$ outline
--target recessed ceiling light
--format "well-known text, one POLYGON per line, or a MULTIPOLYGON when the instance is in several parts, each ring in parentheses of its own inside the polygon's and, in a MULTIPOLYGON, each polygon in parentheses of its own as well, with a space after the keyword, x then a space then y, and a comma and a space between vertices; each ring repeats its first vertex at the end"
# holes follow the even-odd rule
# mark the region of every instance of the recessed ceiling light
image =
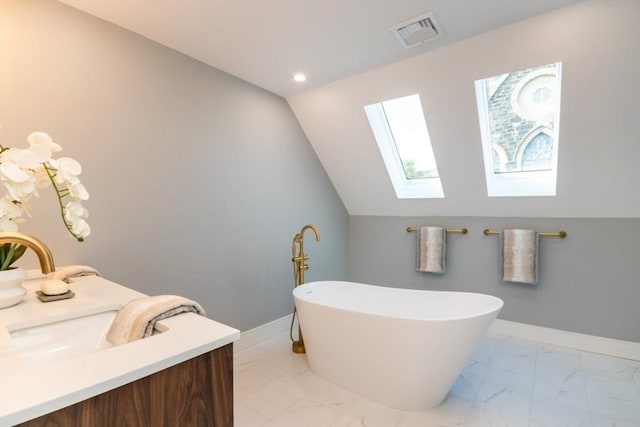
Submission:
POLYGON ((302 82, 306 81, 306 75, 301 73, 298 73, 294 75, 293 78, 296 82, 302 82))

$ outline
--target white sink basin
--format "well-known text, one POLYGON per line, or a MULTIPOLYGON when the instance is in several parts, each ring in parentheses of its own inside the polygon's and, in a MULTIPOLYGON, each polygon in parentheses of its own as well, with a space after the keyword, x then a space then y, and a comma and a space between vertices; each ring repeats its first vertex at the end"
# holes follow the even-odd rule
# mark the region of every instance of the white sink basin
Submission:
POLYGON ((111 310, 76 318, 37 325, 13 330, 9 327, 11 338, 18 354, 23 360, 26 365, 31 365, 67 359, 90 353, 102 349, 112 347, 106 340, 106 335, 117 311, 111 310))

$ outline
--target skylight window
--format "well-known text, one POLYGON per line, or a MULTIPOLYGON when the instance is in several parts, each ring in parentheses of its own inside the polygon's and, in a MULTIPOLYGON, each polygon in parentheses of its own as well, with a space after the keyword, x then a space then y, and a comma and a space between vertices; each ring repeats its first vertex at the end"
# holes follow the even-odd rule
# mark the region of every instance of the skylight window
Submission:
POLYGON ((419 94, 404 97, 365 106, 365 110, 374 134, 377 143, 398 198, 440 198, 444 196, 421 104, 419 94))
POLYGON ((561 62, 486 78, 475 82, 476 97, 481 131, 487 188, 489 197, 510 196, 556 196, 556 186, 561 78, 561 62))

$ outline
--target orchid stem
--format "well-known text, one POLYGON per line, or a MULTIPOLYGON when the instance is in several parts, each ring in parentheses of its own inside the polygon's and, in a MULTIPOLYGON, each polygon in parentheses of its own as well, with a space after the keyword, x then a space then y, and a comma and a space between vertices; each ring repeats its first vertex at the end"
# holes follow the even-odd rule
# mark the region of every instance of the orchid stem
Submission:
POLYGON ((75 234, 72 229, 72 225, 68 223, 65 217, 65 208, 63 203, 62 198, 70 194, 68 189, 60 189, 57 185, 54 178, 55 173, 52 174, 52 170, 44 163, 42 163, 45 170, 50 181, 52 185, 55 190, 59 205, 62 219, 64 224, 68 231, 77 241, 81 242, 84 240, 82 237, 75 234))

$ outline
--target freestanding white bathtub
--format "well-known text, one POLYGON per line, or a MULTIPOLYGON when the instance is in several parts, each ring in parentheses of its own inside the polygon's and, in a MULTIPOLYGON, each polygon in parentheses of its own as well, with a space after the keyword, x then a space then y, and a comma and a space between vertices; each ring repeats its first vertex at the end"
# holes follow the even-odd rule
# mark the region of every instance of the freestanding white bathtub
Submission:
POLYGON ((392 288, 348 282, 323 281, 309 283, 296 287, 293 292, 311 371, 342 387, 394 408, 409 411, 422 411, 439 405, 446 396, 481 336, 485 333, 503 305, 503 301, 493 296, 473 293, 428 291, 392 288))

